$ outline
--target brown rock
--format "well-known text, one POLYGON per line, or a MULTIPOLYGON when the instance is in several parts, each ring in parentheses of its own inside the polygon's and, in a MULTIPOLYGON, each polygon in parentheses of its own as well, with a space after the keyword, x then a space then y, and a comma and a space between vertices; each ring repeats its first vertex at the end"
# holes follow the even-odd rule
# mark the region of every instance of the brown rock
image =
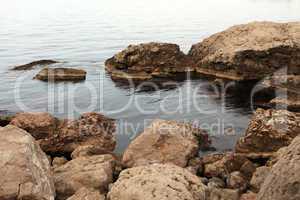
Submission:
POLYGON ((183 72, 191 70, 192 66, 191 60, 185 54, 181 52, 179 46, 175 44, 161 43, 156 43, 152 42, 136 45, 130 45, 124 50, 118 53, 109 59, 105 61, 106 70, 111 73, 112 77, 119 79, 124 79, 143 80, 150 79, 157 76, 164 77, 173 75, 174 73, 183 72))
POLYGON ((233 172, 228 176, 228 177, 226 181, 227 185, 228 188, 232 189, 236 189, 240 191, 245 191, 247 189, 248 185, 247 181, 243 174, 241 172, 237 171, 233 172))
POLYGON ((295 114, 291 112, 284 110, 268 110, 258 109, 255 113, 246 131, 245 136, 241 138, 238 142, 236 146, 236 152, 243 153, 272 153, 276 152, 280 148, 289 145, 293 138, 297 136, 300 132, 300 118, 295 114))
POLYGON ((73 120, 59 120, 46 113, 18 113, 10 123, 25 130, 26 130, 37 139, 42 149, 49 154, 70 154, 79 146, 91 145, 104 150, 102 151, 110 152, 114 150, 116 143, 114 134, 115 132, 115 121, 97 113, 84 113, 79 119, 73 120))
POLYGON ((99 192, 99 191, 90 190, 85 188, 82 188, 80 189, 72 196, 67 199, 68 200, 105 200, 105 196, 101 195, 99 192))
POLYGON ((240 198, 240 200, 256 200, 257 194, 252 192, 248 192, 243 194, 242 194, 240 198))
POLYGON ((109 200, 180 200, 184 199, 187 200, 206 200, 206 188, 201 182, 200 178, 192 174, 186 170, 177 166, 168 164, 153 164, 151 165, 143 166, 131 168, 123 171, 121 173, 118 180, 114 183, 110 191, 107 196, 109 200))
POLYGON ((263 166, 258 168, 257 168, 255 172, 252 177, 251 181, 250 182, 251 188, 254 192, 258 192, 259 191, 261 186, 266 178, 270 172, 270 168, 265 166, 263 166))
POLYGON ((111 152, 104 149, 103 147, 94 145, 83 145, 85 146, 80 146, 75 149, 72 153, 71 155, 72 159, 74 159, 78 157, 82 157, 89 156, 97 155, 110 154, 111 152))
POLYGON ((18 127, 25 130, 31 134, 36 140, 48 138, 54 135, 56 130, 57 122, 58 120, 48 113, 17 113, 13 118, 10 123, 10 124, 18 127))
POLYGON ((70 161, 63 165, 54 169, 54 179, 57 196, 57 200, 63 200, 73 195, 80 189, 83 187, 93 190, 97 190, 103 192, 107 191, 109 185, 113 180, 113 174, 114 170, 115 162, 114 158, 110 155, 97 155, 99 156, 84 157, 80 157, 70 161))
POLYGON ((159 120, 155 120, 151 125, 130 144, 124 153, 123 157, 123 161, 124 165, 128 167, 132 167, 154 163, 172 163, 181 167, 186 167, 189 160, 197 155, 199 148, 199 143, 204 142, 198 140, 197 136, 198 136, 206 133, 199 129, 193 127, 192 125, 183 123, 179 123, 175 121, 159 120))
POLYGON ((215 188, 211 188, 210 190, 209 188, 208 196, 206 200, 239 200, 239 195, 240 197, 238 190, 226 189, 215 188))
POLYGON ((240 171, 241 167, 247 162, 249 161, 248 159, 243 156, 237 154, 229 153, 228 154, 224 154, 226 155, 220 160, 216 160, 218 161, 208 164, 207 163, 204 167, 204 176, 209 177, 219 177, 224 179, 231 173, 235 171, 240 171))
POLYGON ((12 69, 13 70, 27 70, 31 69, 36 66, 39 65, 48 65, 58 63, 58 61, 50 60, 37 60, 39 61, 34 61, 30 63, 22 65, 17 66, 12 69))
POLYGON ((69 161, 64 157, 55 157, 52 162, 52 166, 54 167, 58 167, 63 165, 69 161))
POLYGON ((198 72, 224 78, 236 80, 255 79, 259 79, 271 74, 281 68, 284 67, 288 68, 288 73, 293 74, 300 74, 300 34, 299 30, 300 26, 300 22, 284 23, 262 22, 255 22, 247 24, 234 26, 222 32, 213 35, 199 43, 192 46, 189 55, 195 60, 198 72))
POLYGON ((0 199, 3 200, 23 199, 38 200, 54 200, 55 192, 53 181, 51 176, 50 167, 47 157, 31 135, 25 131, 14 126, 9 125, 0 129, 0 177, 1 175, 0 184, 0 199))
POLYGON ((296 200, 300 199, 300 173, 299 175, 300 169, 300 136, 297 136, 281 155, 276 164, 272 168, 269 174, 266 178, 259 191, 257 199, 260 200, 281 200, 285 199, 292 200, 296 200))
POLYGON ((34 78, 37 79, 44 81, 78 81, 85 80, 86 78, 86 71, 85 71, 81 69, 63 68, 45 68, 41 70, 34 78))

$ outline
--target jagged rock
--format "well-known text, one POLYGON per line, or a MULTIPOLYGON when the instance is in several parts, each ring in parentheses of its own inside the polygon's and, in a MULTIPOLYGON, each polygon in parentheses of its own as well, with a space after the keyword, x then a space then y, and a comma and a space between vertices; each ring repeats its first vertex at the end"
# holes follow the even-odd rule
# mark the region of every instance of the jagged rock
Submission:
POLYGON ((248 185, 247 181, 243 174, 241 172, 237 171, 236 171, 234 172, 233 172, 227 177, 226 182, 227 187, 231 189, 236 189, 240 191, 245 191, 247 189, 248 185))
POLYGON ((265 153, 273 153, 282 147, 289 145, 293 138, 297 136, 300 132, 300 118, 295 114, 291 112, 284 110, 268 110, 258 109, 255 113, 251 120, 247 130, 244 137, 240 138, 236 146, 236 152, 241 153, 254 153, 258 154, 265 153))
POLYGON ((95 156, 85 157, 80 157, 70 161, 63 165, 54 169, 54 179, 57 196, 57 200, 64 200, 73 195, 82 187, 93 190, 97 190, 103 192, 107 191, 109 185, 113 180, 113 175, 115 164, 114 158, 110 155, 99 155, 95 156))
POLYGON ((179 46, 175 44, 163 43, 156 43, 152 42, 136 45, 130 45, 124 50, 118 53, 109 59, 105 61, 106 70, 111 73, 112 77, 116 79, 123 79, 144 80, 159 76, 160 77, 171 76, 175 73, 188 71, 193 67, 191 60, 185 54, 181 52, 179 46))
POLYGON ((263 166, 258 168, 257 168, 250 182, 251 189, 255 192, 258 192, 261 186, 268 175, 270 171, 270 168, 265 166, 263 166))
POLYGON ((123 162, 126 167, 133 167, 137 166, 150 164, 155 163, 172 163, 181 167, 186 167, 189 160, 197 155, 199 148, 199 143, 206 145, 207 141, 200 139, 202 138, 206 138, 206 133, 199 129, 194 127, 190 124, 184 123, 179 123, 175 121, 159 120, 155 120, 149 127, 145 129, 143 133, 138 136, 134 141, 132 141, 124 153, 123 158, 123 162))
POLYGON ((165 164, 153 164, 151 165, 143 166, 131 168, 123 171, 121 173, 118 180, 114 183, 110 191, 107 196, 109 200, 180 200, 184 199, 187 200, 206 200, 206 186, 202 184, 200 178, 192 174, 185 169, 179 167, 175 165, 165 164))
POLYGON ((31 69, 36 66, 39 65, 48 65, 58 63, 58 61, 50 60, 37 60, 39 61, 34 61, 30 63, 22 65, 17 66, 12 69, 13 70, 27 70, 31 69))
POLYGON ((44 81, 81 81, 86 79, 86 71, 82 70, 83 69, 64 68, 44 68, 33 78, 44 81))
POLYGON ((82 114, 79 119, 71 120, 59 120, 55 118, 47 113, 23 113, 17 114, 15 118, 12 119, 11 124, 28 131, 31 134, 37 139, 42 149, 49 154, 69 155, 78 147, 88 145, 96 146, 108 152, 110 152, 114 150, 116 143, 115 134, 115 124, 113 120, 95 112, 82 114))
POLYGON ((229 176, 229 174, 235 171, 240 171, 241 167, 247 162, 249 162, 249 161, 246 157, 236 154, 232 153, 228 153, 224 155, 222 159, 218 160, 215 162, 204 165, 204 176, 207 177, 219 177, 223 179, 227 179, 225 178, 229 176))
POLYGON ((72 196, 67 199, 68 200, 105 200, 105 196, 101 195, 99 191, 90 190, 85 188, 82 188, 80 189, 72 196))
POLYGON ((261 187, 257 197, 258 200, 281 200, 285 199, 292 200, 296 200, 300 199, 300 140, 300 136, 297 136, 287 148, 283 151, 278 160, 276 164, 275 163, 261 187))
POLYGON ((10 124, 18 127, 27 131, 28 132, 37 140, 48 138, 54 135, 55 133, 58 120, 54 117, 48 113, 17 113, 13 118, 10 123, 10 124))
POLYGON ((239 200, 240 195, 238 190, 228 189, 212 188, 208 190, 208 194, 206 200, 239 200))
POLYGON ((55 157, 52 161, 52 165, 54 168, 57 167, 61 166, 68 162, 68 160, 64 157, 55 157))
POLYGON ((263 22, 254 22, 252 23, 234 26, 222 32, 213 35, 199 43, 192 46, 188 56, 192 57, 195 61, 198 72, 224 78, 236 80, 259 79, 271 74, 281 68, 286 67, 289 74, 300 74, 300 22, 285 23, 263 22))
POLYGON ((55 192, 53 181, 51 175, 50 166, 47 157, 31 135, 25 131, 14 126, 9 125, 0 129, 0 177, 1 175, 0 184, 0 199, 3 200, 23 199, 38 200, 54 200, 55 192))

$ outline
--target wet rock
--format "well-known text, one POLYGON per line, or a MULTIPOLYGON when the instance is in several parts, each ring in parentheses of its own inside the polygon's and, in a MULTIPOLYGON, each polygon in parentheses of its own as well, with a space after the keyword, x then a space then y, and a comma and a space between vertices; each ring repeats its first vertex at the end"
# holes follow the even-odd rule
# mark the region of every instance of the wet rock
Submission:
POLYGON ((15 115, 17 113, 5 110, 0 110, 0 127, 4 127, 10 123, 12 119, 15 115))
POLYGON ((122 79, 145 80, 150 79, 154 77, 162 77, 171 76, 175 73, 185 72, 191 70, 193 64, 189 58, 185 54, 181 52, 179 46, 175 44, 163 43, 156 43, 152 42, 136 45, 130 45, 124 50, 118 53, 109 59, 105 61, 106 70, 111 73, 111 76, 116 79, 122 79))
POLYGON ((293 138, 297 136, 300 132, 300 118, 295 114, 291 112, 284 110, 268 110, 258 109, 255 113, 251 120, 247 130, 244 137, 240 138, 236 146, 236 152, 241 153, 254 153, 258 154, 265 153, 273 153, 282 147, 289 145, 293 138))
POLYGON ((249 161, 246 157, 236 154, 232 153, 228 153, 221 159, 209 164, 204 165, 204 176, 207 177, 219 177, 223 179, 226 179, 230 173, 236 171, 240 171, 241 167, 247 162, 249 161))
POLYGON ((299 30, 300 22, 284 23, 262 22, 254 22, 252 23, 234 26, 222 32, 213 35, 199 43, 192 46, 189 54, 196 62, 197 71, 201 73, 212 75, 217 77, 238 80, 260 79, 275 72, 281 68, 286 67, 289 74, 300 74, 300 34, 299 30))
POLYGON ((300 136, 297 136, 281 155, 276 164, 272 168, 269 174, 266 178, 259 191, 257 199, 260 200, 280 200, 284 199, 295 200, 300 199, 300 173, 299 175, 300 169, 300 136))
POLYGON ((192 174, 186 170, 177 166, 168 164, 153 164, 151 165, 143 166, 131 168, 123 171, 121 173, 118 180, 114 183, 110 191, 107 196, 109 200, 162 200, 160 199, 169 200, 206 200, 206 186, 202 184, 200 178, 192 174))
POLYGON ((22 65, 17 66, 12 69, 13 70, 27 70, 31 69, 36 66, 39 65, 48 65, 58 63, 58 61, 50 60, 37 60, 39 61, 34 61, 30 63, 22 65))
POLYGON ((115 162, 114 158, 110 155, 97 155, 99 156, 84 157, 80 157, 70 161, 63 165, 54 169, 54 179, 57 196, 57 200, 63 200, 73 195, 80 189, 83 187, 93 190, 97 190, 101 192, 107 191, 109 185, 113 180, 113 174, 114 170, 115 162))
POLYGON ((77 147, 88 145, 97 146, 97 148, 101 148, 107 152, 110 152, 114 150, 116 143, 115 134, 115 124, 113 120, 98 113, 86 113, 81 115, 79 119, 71 120, 59 120, 47 113, 19 113, 12 119, 11 124, 28 131, 33 136, 37 139, 42 149, 46 152, 53 155, 64 155, 68 157, 77 147))
POLYGON ((265 166, 264 166, 257 168, 250 182, 251 189, 255 192, 258 192, 261 187, 261 186, 266 178, 270 172, 270 168, 265 166))
POLYGON ((210 189, 209 190, 207 200, 239 200, 240 195, 239 194, 238 190, 228 189, 212 188, 210 189))
POLYGON ((246 190, 248 186, 247 180, 246 179, 242 173, 238 171, 235 171, 230 174, 226 180, 227 187, 231 189, 236 189, 240 191, 241 191, 241 192, 246 190))
POLYGON ((256 200, 257 196, 257 194, 252 192, 249 192, 242 194, 240 198, 240 200, 256 200))
POLYGON ((53 181, 51 176, 50 167, 47 157, 31 135, 25 131, 14 126, 9 125, 0 129, 0 177, 1 175, 0 184, 0 200, 24 199, 41 200, 39 199, 48 200, 54 200, 55 192, 53 181))
POLYGON ((79 189, 73 196, 72 196, 67 199, 68 200, 105 200, 105 196, 102 195, 98 192, 100 191, 91 190, 84 188, 79 189))
POLYGON ((225 188, 225 183, 222 179, 215 177, 214 177, 210 179, 207 185, 208 185, 208 188, 225 188))
POLYGON ((52 166, 55 168, 63 165, 69 161, 64 157, 55 157, 52 162, 52 166))
POLYGON ((183 123, 179 123, 175 121, 159 120, 155 120, 149 127, 145 129, 143 133, 138 136, 134 141, 132 141, 126 150, 123 155, 123 162, 126 167, 133 167, 137 166, 150 164, 155 163, 172 163, 181 167, 187 167, 188 161, 196 156, 200 147, 199 143, 205 142, 207 141, 201 141, 201 135, 207 134, 205 132, 197 128, 194 128, 191 124, 183 123))
POLYGON ((64 68, 44 68, 33 78, 44 81, 81 81, 86 79, 86 71, 82 70, 83 69, 64 68))

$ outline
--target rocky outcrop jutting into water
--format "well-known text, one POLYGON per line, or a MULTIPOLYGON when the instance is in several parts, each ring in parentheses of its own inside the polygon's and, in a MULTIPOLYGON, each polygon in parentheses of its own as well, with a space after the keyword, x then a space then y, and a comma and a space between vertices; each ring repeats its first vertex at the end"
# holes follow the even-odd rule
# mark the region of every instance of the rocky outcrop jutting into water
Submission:
POLYGON ((282 68, 286 67, 289 74, 300 74, 300 22, 285 23, 263 22, 254 22, 252 23, 234 26, 222 32, 213 35, 197 44, 193 45, 188 55, 193 58, 196 64, 196 70, 200 73, 216 76, 222 78, 226 78, 235 80, 256 79, 260 79, 282 68))
POLYGON ((124 50, 118 53, 109 59, 105 61, 106 70, 111 73, 112 78, 117 79, 145 80, 150 79, 154 77, 165 77, 174 76, 175 73, 185 72, 190 70, 193 66, 191 59, 182 52, 180 50, 179 46, 175 44, 163 43, 147 43, 136 45, 130 45, 124 50))
POLYGON ((30 63, 22 65, 16 66, 11 70, 27 70, 31 69, 36 66, 38 65, 42 66, 44 65, 48 65, 58 63, 58 61, 50 60, 37 60, 39 61, 34 61, 30 63))

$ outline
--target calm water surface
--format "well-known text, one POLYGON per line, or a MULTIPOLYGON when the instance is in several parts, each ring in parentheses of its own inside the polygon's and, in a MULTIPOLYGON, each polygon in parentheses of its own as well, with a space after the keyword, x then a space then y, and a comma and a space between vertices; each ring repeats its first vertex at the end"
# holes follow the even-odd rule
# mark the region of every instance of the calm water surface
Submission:
POLYGON ((254 21, 268 20, 282 22, 300 20, 300 0, 294 0, 183 0, 153 0, 149 1, 137 0, 86 0, 9 0, 1 3, 0 12, 0 110, 48 111, 59 117, 76 117, 80 112, 94 111, 101 112, 118 120, 118 152, 122 151, 128 144, 130 140, 155 118, 183 120, 194 122, 200 122, 201 127, 206 128, 213 137, 214 144, 218 150, 224 150, 232 148, 235 141, 244 131, 251 114, 245 89, 234 95, 227 95, 225 99, 207 88, 208 79, 193 79, 177 82, 178 87, 172 89, 164 88, 153 91, 143 90, 126 86, 122 84, 114 83, 104 71, 104 61, 120 50, 131 44, 154 41, 178 43, 183 51, 187 52, 191 45, 214 33, 222 30, 232 25, 254 21), (9 71, 11 67, 39 59, 54 59, 63 62, 54 66, 62 66, 82 68, 88 72, 87 81, 80 83, 65 83, 49 84, 31 79, 41 68, 23 72, 9 71))

